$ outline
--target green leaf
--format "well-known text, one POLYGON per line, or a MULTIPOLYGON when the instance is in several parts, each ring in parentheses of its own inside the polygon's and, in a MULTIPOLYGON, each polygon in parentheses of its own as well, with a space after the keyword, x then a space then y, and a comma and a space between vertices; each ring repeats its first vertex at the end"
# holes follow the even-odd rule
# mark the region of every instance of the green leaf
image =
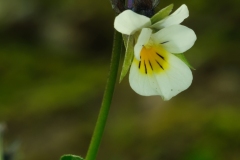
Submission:
POLYGON ((68 154, 70 155, 63 155, 60 160, 85 160, 83 158, 78 156, 72 155, 68 154))
POLYGON ((131 65, 133 59, 134 51, 134 36, 130 35, 129 36, 127 35, 123 35, 124 44, 126 49, 125 56, 123 64, 121 73, 120 78, 119 84, 122 80, 126 75, 131 65))
POLYGON ((157 13, 152 17, 151 16, 151 20, 152 24, 153 24, 163 19, 168 16, 171 12, 173 8, 174 5, 172 4, 164 8, 157 13))
POLYGON ((180 59, 190 68, 194 70, 196 69, 190 64, 186 58, 183 53, 180 54, 173 54, 176 56, 180 59))

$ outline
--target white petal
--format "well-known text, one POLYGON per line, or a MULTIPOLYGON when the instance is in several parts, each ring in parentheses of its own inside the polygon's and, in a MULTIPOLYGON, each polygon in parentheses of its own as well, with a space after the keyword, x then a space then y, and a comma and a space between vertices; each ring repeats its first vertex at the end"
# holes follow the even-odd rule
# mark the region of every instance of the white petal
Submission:
POLYGON ((168 61, 168 62, 170 66, 165 72, 168 78, 170 84, 170 88, 169 86, 163 86, 165 87, 171 91, 171 94, 164 96, 165 100, 168 100, 175 96, 181 92, 185 90, 191 85, 193 77, 190 68, 181 60, 172 54, 170 54, 168 61))
POLYGON ((172 25, 172 26, 165 28, 159 31, 154 34, 152 34, 152 39, 157 43, 162 45, 168 52, 173 53, 182 53, 186 51, 192 47, 196 40, 197 39, 196 36, 195 32, 191 29, 185 26, 179 25, 172 25))
POLYGON ((142 28, 150 26, 151 24, 150 18, 146 17, 147 16, 140 15, 130 10, 125 10, 125 11, 118 15, 115 19, 114 24, 114 28, 119 32, 123 34, 131 35, 135 33, 136 31, 141 29, 142 28))
MULTIPOLYGON (((139 71, 138 66, 135 59, 131 66, 129 77, 129 80, 131 88, 137 93, 144 96, 158 95, 162 95, 162 93, 160 89, 159 90, 159 85, 156 79, 153 75, 151 76, 144 74, 139 71)), ((169 85, 169 83, 166 78, 165 81, 163 78, 163 80, 159 82, 163 84, 161 85, 169 85)))
POLYGON ((180 24, 183 20, 189 16, 189 12, 187 7, 184 3, 182 6, 177 9, 174 13, 168 16, 162 20, 156 23, 151 26, 153 28, 159 29, 173 25, 180 24))
POLYGON ((164 72, 156 73, 153 75, 144 74, 139 71, 138 66, 137 60, 135 59, 131 66, 129 78, 130 85, 135 92, 139 94, 144 96, 159 95, 165 100, 168 100, 172 98, 172 97, 185 90, 191 85, 192 79, 192 75, 191 71, 187 65, 178 58, 172 54, 169 54, 168 59, 169 66, 164 72))
POLYGON ((148 28, 143 28, 141 31, 141 32, 138 38, 137 42, 134 47, 134 54, 136 59, 139 60, 140 60, 140 55, 143 45, 146 45, 148 42, 151 36, 152 32, 152 30, 148 28))

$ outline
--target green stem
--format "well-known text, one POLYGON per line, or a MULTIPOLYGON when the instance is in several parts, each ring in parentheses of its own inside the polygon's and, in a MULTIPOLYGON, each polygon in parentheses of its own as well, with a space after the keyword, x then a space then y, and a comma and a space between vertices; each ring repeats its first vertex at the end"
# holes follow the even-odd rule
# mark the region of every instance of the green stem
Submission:
POLYGON ((2 139, 2 134, 0 132, 0 160, 3 160, 3 145, 2 142, 3 144, 2 139))
POLYGON ((3 133, 3 128, 0 122, 0 160, 3 160, 3 134, 2 131, 3 133))
POLYGON ((115 85, 117 77, 118 69, 120 58, 121 49, 122 41, 122 36, 119 32, 115 31, 114 37, 114 41, 112 53, 112 57, 110 67, 109 75, 104 94, 101 107, 100 110, 95 128, 91 141, 85 160, 95 160, 97 155, 98 149, 99 148, 102 137, 106 123, 110 107, 114 90, 115 85))

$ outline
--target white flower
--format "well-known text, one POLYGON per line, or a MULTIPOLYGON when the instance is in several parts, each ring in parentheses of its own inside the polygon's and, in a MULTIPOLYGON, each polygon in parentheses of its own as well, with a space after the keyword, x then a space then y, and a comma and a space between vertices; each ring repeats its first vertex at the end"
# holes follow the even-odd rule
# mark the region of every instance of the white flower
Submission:
POLYGON ((180 24, 183 20, 189 16, 189 12, 187 6, 184 4, 180 7, 173 13, 162 20, 152 25, 151 22, 150 18, 146 17, 147 16, 140 15, 136 13, 131 10, 126 10, 120 14, 115 18, 114 24, 114 28, 118 31, 123 34, 129 35, 133 35, 135 32, 140 30, 143 28, 147 28, 147 27, 156 29, 160 29, 176 24, 180 24))
POLYGON ((196 40, 196 36, 193 30, 179 24, 189 15, 188 9, 186 5, 183 5, 173 13, 162 20, 152 24, 150 18, 137 14, 130 10, 127 10, 118 15, 115 20, 114 25, 115 29, 123 34, 134 35, 139 31, 140 33, 137 39, 137 41, 134 47, 134 58, 131 67, 129 77, 130 85, 134 91, 141 95, 147 96, 154 95, 160 95, 164 100, 168 100, 179 93, 188 88, 191 84, 193 77, 190 69, 184 62, 174 55, 175 54, 182 53, 191 48, 196 40), (157 30, 157 32, 153 31, 157 30))

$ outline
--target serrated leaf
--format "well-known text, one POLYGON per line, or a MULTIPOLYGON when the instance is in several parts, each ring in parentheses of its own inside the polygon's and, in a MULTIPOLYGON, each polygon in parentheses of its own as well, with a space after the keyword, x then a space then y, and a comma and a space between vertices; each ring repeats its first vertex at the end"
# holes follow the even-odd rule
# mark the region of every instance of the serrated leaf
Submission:
POLYGON ((124 59, 122 69, 120 76, 120 79, 119 84, 122 80, 126 75, 131 65, 134 53, 134 37, 131 35, 123 35, 123 39, 126 50, 124 59))
POLYGON ((176 56, 180 59, 190 68, 194 70, 196 69, 188 62, 188 61, 183 53, 179 54, 173 54, 176 56))
POLYGON ((168 16, 171 12, 173 8, 174 5, 172 4, 164 8, 158 12, 153 16, 151 18, 151 23, 153 24, 163 19, 168 16))
POLYGON ((70 155, 63 155, 60 160, 85 160, 83 158, 79 156, 72 155, 68 154, 70 155))

